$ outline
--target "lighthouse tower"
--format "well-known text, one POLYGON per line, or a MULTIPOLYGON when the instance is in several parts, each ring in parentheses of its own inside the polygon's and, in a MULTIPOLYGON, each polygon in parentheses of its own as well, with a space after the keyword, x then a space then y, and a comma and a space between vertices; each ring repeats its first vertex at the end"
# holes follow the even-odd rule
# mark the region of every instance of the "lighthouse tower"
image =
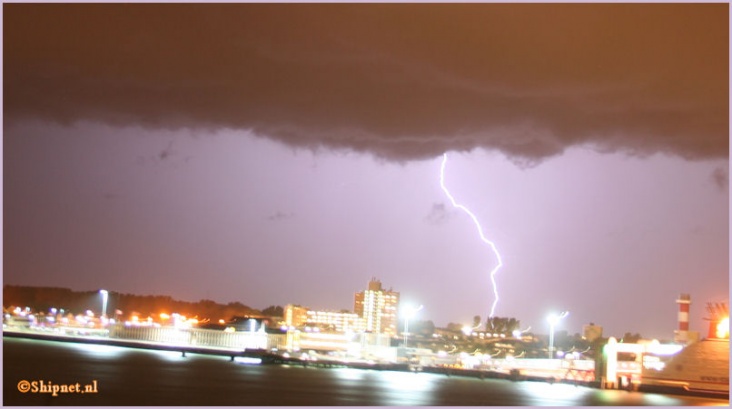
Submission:
POLYGON ((674 331, 674 340, 676 343, 687 344, 693 343, 699 339, 699 333, 694 331, 689 331, 689 315, 691 299, 689 294, 680 294, 679 298, 675 301, 678 305, 678 329, 674 331))
POLYGON ((678 320, 678 332, 688 332, 689 328, 689 313, 691 301, 689 294, 681 294, 675 302, 679 305, 678 320))

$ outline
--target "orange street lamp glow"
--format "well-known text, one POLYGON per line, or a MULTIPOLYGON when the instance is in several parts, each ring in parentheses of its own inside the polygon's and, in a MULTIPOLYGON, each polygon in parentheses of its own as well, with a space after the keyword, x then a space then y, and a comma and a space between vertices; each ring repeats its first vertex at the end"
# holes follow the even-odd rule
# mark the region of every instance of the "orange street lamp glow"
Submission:
POLYGON ((729 317, 727 317, 723 319, 717 324, 716 331, 716 337, 719 338, 729 338, 729 317))

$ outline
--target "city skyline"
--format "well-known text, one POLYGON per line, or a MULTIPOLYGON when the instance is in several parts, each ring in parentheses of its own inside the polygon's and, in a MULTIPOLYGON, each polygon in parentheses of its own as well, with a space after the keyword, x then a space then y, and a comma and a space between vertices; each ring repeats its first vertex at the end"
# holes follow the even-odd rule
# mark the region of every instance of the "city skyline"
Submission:
MULTIPOLYGON (((25 291, 67 290, 61 292, 70 305, 58 300, 58 291, 49 298, 30 295, 31 302, 24 301, 15 294, 9 296, 17 302, 5 303, 9 313, 49 316, 59 313, 64 316, 107 317, 105 310, 108 305, 107 294, 113 299, 109 308, 114 309, 114 319, 120 322, 148 325, 168 324, 171 316, 189 317, 195 322, 216 322, 221 325, 236 323, 245 318, 280 318, 271 329, 294 329, 346 333, 379 333, 396 337, 407 332, 407 319, 421 328, 426 324, 431 328, 465 333, 468 327, 474 335, 478 333, 511 335, 516 336, 516 331, 533 336, 547 336, 541 331, 532 331, 531 327, 520 326, 520 317, 473 317, 473 322, 457 321, 438 327, 430 317, 416 317, 425 306, 399 303, 399 292, 383 288, 380 281, 372 277, 366 290, 355 293, 354 309, 330 308, 313 309, 301 304, 271 305, 266 308, 257 308, 234 301, 224 304, 211 300, 198 300, 210 313, 195 309, 196 304, 183 306, 188 312, 184 315, 178 314, 179 310, 173 304, 185 303, 190 304, 189 300, 174 299, 166 294, 124 294, 103 289, 96 291, 77 291, 55 287, 18 287, 25 291), (119 295, 130 297, 151 297, 158 300, 151 309, 137 307, 129 308, 119 304, 119 295), (221 309, 229 308, 250 310, 243 313, 210 314, 212 306, 221 309), (364 300, 369 292, 382 292, 383 294, 371 296, 370 308, 364 308, 364 300), (515 322, 517 326, 515 331, 506 328, 501 322, 515 322), (490 320, 499 320, 498 328, 491 330, 490 320), (102 301, 89 299, 88 293, 100 296, 102 301), (160 298, 169 300, 171 305, 159 304, 160 298), (38 305, 56 305, 46 311, 38 305), (382 324, 374 325, 370 320, 381 320, 382 324), (380 313, 374 309, 378 304, 382 306, 380 313), (68 290, 78 296, 69 298, 68 290), (387 298, 385 304, 379 301, 387 298), (397 299, 389 301, 392 296, 397 299), (278 308, 281 314, 277 315, 278 308)), ((726 303, 709 304, 703 328, 689 328, 687 307, 684 317, 677 315, 678 330, 673 331, 673 340, 665 333, 660 342, 677 342, 686 343, 690 339, 697 340, 718 330, 719 313, 727 308, 726 303), (679 338, 678 332, 685 332, 679 338)), ((650 339, 642 334, 629 332, 603 333, 603 326, 592 322, 581 325, 581 330, 560 329, 557 333, 563 333, 568 337, 581 337, 590 341, 603 337, 650 339)), ((552 314, 546 318, 548 322, 555 326, 568 315, 570 311, 564 311, 560 314, 552 314)), ((689 307, 690 294, 681 294, 676 304, 681 301, 689 307)))
POLYGON ((610 333, 627 332, 668 339, 677 327, 676 297, 691 293, 691 330, 704 331, 705 302, 729 301, 728 7, 724 4, 554 5, 69 5, 9 4, 4 6, 4 283, 168 295, 185 300, 239 301, 254 308, 293 303, 316 308, 351 309, 355 293, 374 275, 398 291, 403 302, 425 306, 419 313, 439 326, 486 317, 495 299, 488 274, 496 264, 495 254, 480 239, 469 216, 452 206, 439 184, 442 154, 448 152, 444 181, 457 202, 471 208, 504 259, 495 279, 500 296, 494 315, 515 317, 538 334, 547 332, 549 313, 571 312, 559 325, 573 334, 592 321, 610 333))

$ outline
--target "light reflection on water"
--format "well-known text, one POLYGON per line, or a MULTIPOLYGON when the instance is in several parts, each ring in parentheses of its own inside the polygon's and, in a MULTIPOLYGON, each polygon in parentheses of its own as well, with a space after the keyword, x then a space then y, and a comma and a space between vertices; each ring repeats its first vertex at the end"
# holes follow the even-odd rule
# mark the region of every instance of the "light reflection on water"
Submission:
POLYGON ((337 379, 341 381, 346 381, 345 384, 349 384, 354 381, 361 381, 365 378, 366 371, 360 369, 344 368, 338 368, 333 371, 336 376, 336 380, 337 379))
POLYGON ((564 406, 568 401, 577 403, 582 402, 596 391, 588 388, 564 384, 553 384, 538 382, 523 382, 516 385, 525 393, 527 398, 533 405, 552 406, 564 406))
POLYGON ((377 405, 388 406, 420 406, 434 404, 434 398, 433 394, 439 377, 431 374, 419 374, 411 372, 400 372, 368 370, 345 368, 329 370, 344 395, 350 393, 358 395, 352 391, 360 390, 364 392, 358 394, 360 398, 377 405))
MULTIPOLYGON (((643 402, 644 405, 665 406, 677 405, 679 404, 677 400, 671 397, 663 395, 651 394, 642 394, 643 402)), ((612 402, 612 398, 618 399, 614 396, 613 396, 607 401, 612 402)), ((604 392, 620 392, 618 391, 601 391, 604 392)))
POLYGON ((380 373, 380 377, 385 385, 396 390, 403 391, 428 393, 433 390, 436 376, 431 374, 421 374, 409 372, 387 372, 389 371, 380 373))
POLYGON ((381 396, 378 404, 386 406, 393 405, 421 406, 434 404, 434 392, 436 388, 436 376, 432 374, 424 374, 405 372, 391 372, 387 371, 374 374, 380 379, 380 389, 386 392, 381 396))
POLYGON ((680 402, 678 398, 667 395, 646 393, 648 394, 641 394, 643 401, 642 405, 665 406, 680 405, 684 405, 688 406, 692 405, 699 406, 729 406, 729 401, 717 400, 712 400, 704 398, 692 397, 684 397, 685 402, 680 402))
POLYGON ((96 344, 69 343, 68 346, 71 349, 76 350, 85 355, 96 358, 122 358, 130 349, 116 346, 96 344))

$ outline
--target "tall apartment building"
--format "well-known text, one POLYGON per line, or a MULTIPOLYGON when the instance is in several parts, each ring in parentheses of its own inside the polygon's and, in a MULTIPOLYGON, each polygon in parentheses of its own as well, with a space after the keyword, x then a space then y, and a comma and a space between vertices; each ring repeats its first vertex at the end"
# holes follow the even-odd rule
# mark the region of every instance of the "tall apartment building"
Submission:
POLYGON ((372 278, 368 285, 368 289, 355 294, 354 312, 364 320, 364 330, 376 333, 383 333, 391 335, 397 335, 397 308, 399 304, 399 293, 391 290, 384 290, 380 281, 372 278))

